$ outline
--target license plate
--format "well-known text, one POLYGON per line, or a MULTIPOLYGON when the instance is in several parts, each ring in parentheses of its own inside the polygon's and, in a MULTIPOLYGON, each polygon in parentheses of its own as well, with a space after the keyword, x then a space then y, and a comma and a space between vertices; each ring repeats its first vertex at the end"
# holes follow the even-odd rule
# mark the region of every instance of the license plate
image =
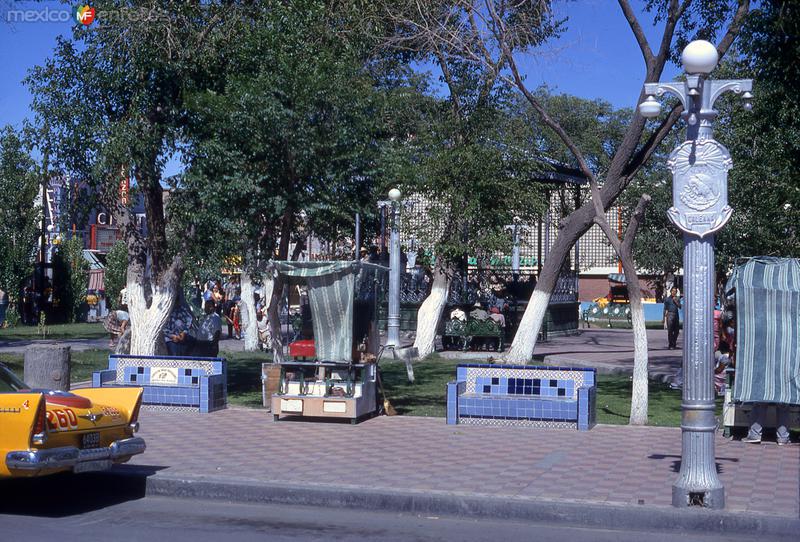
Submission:
POLYGON ((112 461, 109 459, 104 459, 100 460, 96 460, 81 462, 75 465, 73 472, 76 473, 80 473, 100 471, 107 470, 112 467, 112 461))
POLYGON ((96 448, 100 447, 100 434, 97 432, 93 432, 82 435, 82 448, 85 449, 96 448))

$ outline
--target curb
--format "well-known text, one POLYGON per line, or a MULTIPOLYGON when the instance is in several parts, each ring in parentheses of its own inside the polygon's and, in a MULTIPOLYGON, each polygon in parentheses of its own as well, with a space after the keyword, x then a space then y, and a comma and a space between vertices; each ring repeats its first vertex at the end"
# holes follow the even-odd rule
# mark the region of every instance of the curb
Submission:
POLYGON ((610 505, 570 501, 560 501, 438 491, 404 491, 378 490, 353 486, 328 486, 317 484, 256 483, 231 479, 193 478, 153 475, 150 469, 127 466, 124 470, 113 470, 110 475, 139 477, 146 476, 146 494, 153 496, 219 500, 244 503, 263 503, 359 509, 403 513, 517 520, 588 527, 716 534, 761 535, 794 537, 800 530, 800 519, 735 512, 703 510, 683 510, 667 507, 610 505))

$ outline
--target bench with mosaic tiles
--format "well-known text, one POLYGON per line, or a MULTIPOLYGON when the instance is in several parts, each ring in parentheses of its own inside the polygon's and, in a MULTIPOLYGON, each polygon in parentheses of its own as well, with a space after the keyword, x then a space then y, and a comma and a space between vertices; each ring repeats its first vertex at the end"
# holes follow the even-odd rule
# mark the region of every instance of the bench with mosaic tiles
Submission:
POLYGON ((457 368, 457 379, 447 384, 447 424, 511 425, 526 425, 542 427, 559 427, 589 430, 595 423, 596 370, 592 368, 578 368, 476 364, 460 364, 457 368))
POLYGON ((227 401, 226 361, 222 358, 157 356, 110 355, 108 370, 94 372, 92 380, 94 387, 114 386, 135 386, 144 388, 143 404, 166 408, 192 408, 204 413, 226 408, 227 401))

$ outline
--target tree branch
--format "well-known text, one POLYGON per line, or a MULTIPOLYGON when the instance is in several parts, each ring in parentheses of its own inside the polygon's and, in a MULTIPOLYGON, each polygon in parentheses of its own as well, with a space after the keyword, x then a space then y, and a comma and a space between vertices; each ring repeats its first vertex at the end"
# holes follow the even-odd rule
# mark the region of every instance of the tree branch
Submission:
POLYGON ((626 229, 621 247, 624 254, 629 255, 632 253, 632 249, 636 234, 644 217, 646 208, 652 200, 651 196, 648 194, 642 194, 626 229))
POLYGON ((750 4, 750 0, 739 0, 739 6, 726 33, 718 45, 717 49, 720 59, 724 55, 732 44, 739 32, 744 19, 749 12, 750 4))
POLYGON ((653 70, 648 72, 648 82, 657 81, 661 75, 664 67, 669 56, 669 51, 676 26, 681 14, 688 6, 692 0, 686 0, 682 6, 679 5, 677 0, 671 0, 669 6, 667 19, 659 48, 658 54, 653 65, 653 70))
POLYGON ((648 73, 652 69, 654 61, 653 53, 642 28, 635 14, 629 4, 628 0, 618 0, 619 4, 628 23, 641 50, 648 73))
POLYGON ((520 74, 512 52, 507 43, 503 23, 491 2, 487 0, 486 4, 497 32, 496 38, 513 76, 513 81, 504 76, 504 79, 518 88, 538 114, 543 123, 552 129, 558 136, 573 155, 578 163, 581 170, 590 182, 594 181, 595 177, 581 152, 563 128, 555 119, 551 118, 544 108, 526 86, 520 74))
MULTIPOLYGON (((631 179, 638 171, 650 158, 658 146, 668 134, 684 110, 681 104, 676 104, 667 116, 639 150, 629 160, 621 174, 625 179, 631 179)), ((743 20, 749 12, 750 0, 739 0, 739 6, 726 33, 717 48, 720 59, 725 54, 740 31, 743 20)), ((676 18, 680 18, 692 0, 686 0, 675 12, 676 18)))
POLYGON ((457 118, 462 121, 462 106, 459 94, 457 90, 444 54, 441 51, 438 45, 434 41, 434 53, 439 63, 444 78, 449 90, 453 103, 454 112, 457 118))
POLYGON ((638 171, 649 159, 663 140, 669 133, 683 111, 683 106, 679 103, 677 103, 655 131, 650 136, 643 146, 639 149, 626 166, 622 173, 622 177, 628 179, 634 176, 638 171))

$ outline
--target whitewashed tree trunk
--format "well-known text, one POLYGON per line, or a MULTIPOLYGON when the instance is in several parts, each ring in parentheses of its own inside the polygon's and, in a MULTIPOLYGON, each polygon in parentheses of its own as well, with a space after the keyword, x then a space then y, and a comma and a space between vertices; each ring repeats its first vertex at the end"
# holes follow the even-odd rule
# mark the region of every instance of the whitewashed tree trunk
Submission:
POLYGON ((273 363, 278 363, 284 360, 283 349, 283 338, 280 323, 279 310, 281 290, 279 281, 269 272, 264 280, 263 295, 264 303, 268 303, 267 310, 267 314, 272 340, 273 363), (275 282, 279 283, 277 289, 275 282))
POLYGON ((526 364, 530 362, 547 310, 551 295, 550 291, 535 289, 521 320, 510 349, 503 358, 504 363, 515 364, 526 364))
POLYGON ((145 285, 142 275, 129 268, 127 280, 128 304, 131 329, 131 354, 138 355, 156 355, 165 353, 166 349, 162 333, 176 300, 179 287, 179 275, 173 265, 159 280, 145 285), (150 288, 151 302, 148 307, 147 303, 146 288, 150 288))
POLYGON ((640 285, 632 259, 631 253, 626 253, 623 264, 628 290, 632 322, 634 347, 634 359, 631 406, 629 425, 644 425, 648 424, 649 391, 648 387, 649 381, 649 367, 648 343, 640 285))
POLYGON ((244 337, 244 351, 251 352, 258 350, 258 336, 255 305, 254 298, 254 291, 252 278, 249 272, 243 270, 241 274, 241 279, 240 284, 241 288, 242 330, 244 337))
MULTIPOLYGON (((629 425, 646 425, 648 420, 648 348, 647 338, 640 285, 632 253, 633 245, 638 228, 644 218, 645 210, 652 198, 647 194, 642 194, 636 208, 631 217, 623 239, 619 239, 618 234, 608 224, 602 207, 599 203, 595 204, 596 222, 601 228, 620 259, 626 279, 634 338, 634 365, 629 425)), ((593 197, 599 202, 599 190, 595 182, 591 182, 593 197)))
POLYGON ((632 323, 634 339, 634 364, 632 388, 631 413, 629 423, 633 425, 646 425, 648 421, 648 398, 649 392, 648 388, 649 378, 648 365, 649 367, 648 344, 643 306, 640 299, 635 303, 631 298, 632 323))
POLYGON ((434 269, 433 284, 429 295, 420 306, 417 316, 416 338, 413 346, 418 350, 419 359, 423 359, 435 351, 435 340, 440 319, 447 301, 451 279, 447 271, 437 264, 434 269))

